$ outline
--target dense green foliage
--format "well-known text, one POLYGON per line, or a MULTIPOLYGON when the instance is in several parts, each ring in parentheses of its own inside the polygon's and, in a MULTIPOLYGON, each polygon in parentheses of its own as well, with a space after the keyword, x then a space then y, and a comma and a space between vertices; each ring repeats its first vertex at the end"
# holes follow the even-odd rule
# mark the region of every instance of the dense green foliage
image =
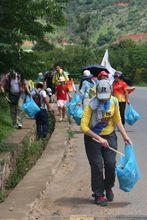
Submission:
POLYGON ((0 17, 1 21, 0 28, 0 74, 12 67, 22 73, 26 79, 36 79, 38 71, 45 72, 51 68, 58 62, 76 78, 79 79, 81 76, 81 71, 84 66, 96 63, 100 63, 106 48, 109 48, 110 60, 111 65, 116 69, 121 70, 135 83, 143 81, 147 82, 146 62, 145 64, 146 57, 145 54, 147 45, 145 41, 137 45, 131 41, 125 41, 118 44, 107 44, 114 41, 119 37, 125 34, 130 33, 146 32, 145 10, 147 5, 145 0, 95 0, 34 0, 17 0, 13 2, 10 0, 1 0, 0 7, 1 12, 0 17), (25 40, 30 40, 35 43, 32 52, 28 53, 22 50, 22 45, 25 40), (63 42, 66 38, 68 45, 63 46, 63 42), (65 12, 65 21, 64 19, 63 8, 65 12), (66 22, 66 26, 62 26, 66 22))
POLYGON ((67 28, 58 28, 57 34, 53 36, 51 35, 52 39, 58 43, 63 39, 67 39, 69 43, 80 44, 84 46, 101 46, 115 41, 120 37, 127 34, 134 34, 142 32, 147 32, 146 12, 147 10, 147 1, 145 0, 85 0, 70 0, 70 1, 66 10, 67 28))
POLYGON ((37 42, 40 41, 44 41, 44 37, 46 32, 52 32, 54 28, 54 25, 60 25, 64 23, 64 19, 63 10, 64 5, 67 0, 61 0, 63 1, 57 0, 17 0, 13 1, 11 0, 1 0, 0 3, 0 62, 0 72, 5 71, 11 68, 15 68, 22 72, 22 68, 27 58, 27 63, 29 59, 21 48, 22 45, 25 40, 29 40, 37 42))
MULTIPOLYGON (((48 52, 45 51, 35 52, 35 55, 40 62, 42 71, 46 71, 48 69, 52 68, 54 63, 59 62, 63 66, 64 70, 68 70, 75 79, 80 79, 82 75, 82 68, 88 65, 93 64, 97 64, 101 63, 104 53, 106 48, 87 48, 80 46, 71 46, 71 45, 64 48, 56 48, 48 52)), ((109 51, 109 59, 112 67, 123 72, 125 76, 131 80, 133 84, 134 83, 144 82, 147 83, 147 70, 146 57, 147 43, 137 44, 130 40, 125 41, 108 47, 109 51)))

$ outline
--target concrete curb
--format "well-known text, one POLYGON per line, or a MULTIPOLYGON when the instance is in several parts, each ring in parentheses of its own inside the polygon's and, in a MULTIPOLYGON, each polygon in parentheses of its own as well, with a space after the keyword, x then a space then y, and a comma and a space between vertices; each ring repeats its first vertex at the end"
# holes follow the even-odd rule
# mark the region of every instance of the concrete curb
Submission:
POLYGON ((40 197, 41 194, 45 188, 47 183, 51 181, 56 173, 57 170, 64 156, 65 150, 66 152, 67 140, 67 136, 68 122, 64 122, 60 123, 58 122, 57 121, 55 130, 52 135, 46 148, 43 153, 41 157, 36 163, 36 164, 26 175, 23 179, 9 195, 5 202, 1 203, 0 206, 0 220, 22 220, 26 219, 27 213, 30 212, 36 199, 40 197))

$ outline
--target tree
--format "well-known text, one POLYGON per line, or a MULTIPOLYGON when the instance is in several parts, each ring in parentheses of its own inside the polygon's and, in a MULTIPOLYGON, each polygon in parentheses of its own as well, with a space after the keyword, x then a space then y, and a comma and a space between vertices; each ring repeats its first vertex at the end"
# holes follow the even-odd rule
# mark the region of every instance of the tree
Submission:
POLYGON ((0 3, 0 50, 0 70, 1 72, 11 67, 15 67, 24 54, 21 48, 22 45, 25 40, 38 41, 44 41, 44 37, 45 33, 53 31, 55 25, 64 25, 64 18, 63 9, 67 0, 14 0, 16 1, 8 0, 1 0, 0 3))

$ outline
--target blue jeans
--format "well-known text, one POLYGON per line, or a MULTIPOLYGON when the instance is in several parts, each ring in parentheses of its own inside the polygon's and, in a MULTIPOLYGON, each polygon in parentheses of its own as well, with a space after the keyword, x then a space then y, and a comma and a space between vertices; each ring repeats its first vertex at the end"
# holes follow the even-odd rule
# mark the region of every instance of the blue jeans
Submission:
POLYGON ((37 113, 35 117, 36 121, 37 134, 38 138, 45 138, 47 136, 49 128, 48 115, 47 110, 45 109, 41 109, 41 111, 37 113))
MULTIPOLYGON (((110 188, 114 187, 115 177, 115 171, 116 157, 116 153, 109 149, 110 148, 105 148, 99 143, 95 141, 90 137, 86 135, 84 135, 84 140, 85 144, 86 152, 89 162, 91 169, 91 186, 92 190, 96 196, 103 196, 104 194, 104 190, 110 188)), ((110 134, 105 136, 100 136, 106 139, 108 141, 110 146, 116 149, 117 149, 117 137, 115 133, 116 132, 114 132, 110 134)))

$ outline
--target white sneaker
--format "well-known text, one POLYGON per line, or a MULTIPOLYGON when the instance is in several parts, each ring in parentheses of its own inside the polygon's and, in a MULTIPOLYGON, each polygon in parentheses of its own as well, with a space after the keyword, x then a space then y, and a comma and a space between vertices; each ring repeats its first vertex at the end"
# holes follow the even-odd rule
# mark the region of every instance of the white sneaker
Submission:
POLYGON ((18 125, 19 130, 20 129, 22 128, 22 124, 20 122, 18 125))
POLYGON ((62 116, 59 120, 61 122, 63 120, 62 116))

